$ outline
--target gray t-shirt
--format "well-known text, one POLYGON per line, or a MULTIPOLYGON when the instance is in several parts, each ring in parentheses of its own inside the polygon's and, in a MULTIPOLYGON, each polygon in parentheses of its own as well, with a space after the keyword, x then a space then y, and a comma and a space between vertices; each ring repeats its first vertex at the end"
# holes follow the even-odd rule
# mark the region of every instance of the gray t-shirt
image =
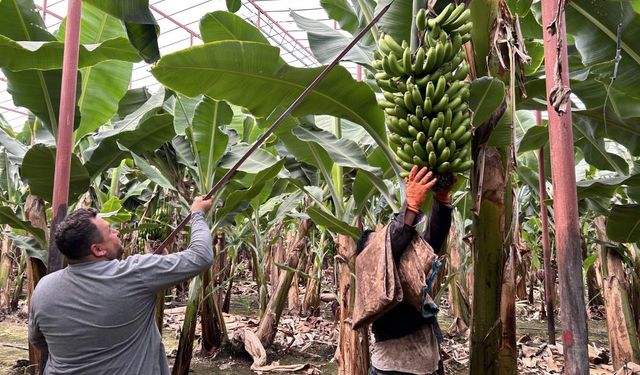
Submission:
POLYGON ((213 260, 211 235, 202 212, 195 212, 191 219, 192 231, 190 246, 184 251, 168 255, 134 255, 123 260, 99 261, 72 265, 44 277, 38 284, 32 297, 29 324, 29 339, 36 346, 48 345, 49 355, 44 374, 150 374, 169 374, 168 361, 155 320, 155 309, 156 293, 160 290, 201 273, 209 267, 213 260))

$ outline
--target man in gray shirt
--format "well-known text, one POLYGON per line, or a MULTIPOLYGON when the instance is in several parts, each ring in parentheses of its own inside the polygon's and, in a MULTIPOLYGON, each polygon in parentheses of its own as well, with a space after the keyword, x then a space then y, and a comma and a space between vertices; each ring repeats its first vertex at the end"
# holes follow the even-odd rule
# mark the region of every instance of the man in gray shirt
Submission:
POLYGON ((197 196, 191 207, 191 243, 185 251, 167 255, 134 255, 118 261, 123 252, 118 233, 92 209, 79 209, 65 218, 56 232, 55 240, 58 247, 68 260, 69 266, 46 276, 39 282, 32 297, 29 324, 29 340, 38 348, 48 348, 49 356, 43 373, 48 375, 61 374, 169 374, 168 361, 155 320, 155 304, 157 292, 171 285, 193 277, 206 270, 213 262, 211 234, 203 215, 211 208, 211 201, 197 196))

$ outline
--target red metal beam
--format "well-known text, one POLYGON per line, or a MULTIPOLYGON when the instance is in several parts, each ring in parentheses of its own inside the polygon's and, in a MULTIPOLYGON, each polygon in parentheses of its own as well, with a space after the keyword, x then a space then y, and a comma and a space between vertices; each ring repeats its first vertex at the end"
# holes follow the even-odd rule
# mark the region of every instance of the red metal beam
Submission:
POLYGON ((547 109, 549 116, 549 133, 552 177, 554 197, 553 202, 555 225, 559 283, 561 299, 561 320, 563 328, 562 337, 565 363, 564 374, 583 375, 589 374, 587 325, 582 274, 582 261, 580 229, 579 225, 572 125, 569 72, 564 1, 560 0, 546 0, 542 2, 542 22, 544 45, 547 103, 547 109))
MULTIPOLYGON (((40 5, 36 5, 36 8, 39 10, 43 11, 43 15, 45 14, 49 14, 59 20, 63 20, 65 18, 61 16, 40 5)), ((46 6, 46 3, 45 4, 46 6)))
POLYGON ((189 28, 185 25, 180 22, 169 15, 160 10, 156 7, 153 5, 149 5, 150 10, 151 9, 166 19, 178 26, 186 31, 194 37, 197 37, 198 39, 202 39, 200 35, 189 28))
MULTIPOLYGON (((309 54, 309 56, 313 56, 312 52, 305 46, 287 30, 277 21, 270 16, 267 11, 266 11, 257 4, 255 0, 248 0, 256 9, 259 13, 258 20, 260 20, 260 14, 262 14, 286 35, 294 41, 295 43, 309 54)), ((259 27, 259 21, 258 24, 259 27)))
POLYGON ((27 115, 27 113, 21 111, 14 108, 11 108, 3 106, 0 105, 0 109, 3 110, 9 111, 23 115, 27 115))

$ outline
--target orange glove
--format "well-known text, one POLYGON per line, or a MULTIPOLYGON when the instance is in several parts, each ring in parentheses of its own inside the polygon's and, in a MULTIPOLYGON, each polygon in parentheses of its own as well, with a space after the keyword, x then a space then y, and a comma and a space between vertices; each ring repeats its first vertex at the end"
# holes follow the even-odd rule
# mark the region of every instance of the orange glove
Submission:
POLYGON ((437 179, 432 179, 432 172, 428 171, 428 167, 424 167, 419 170, 419 166, 414 165, 406 181, 406 195, 407 209, 417 213, 420 211, 420 207, 426 198, 426 194, 436 183, 437 179))
POLYGON ((433 198, 438 201, 445 204, 451 204, 451 197, 450 192, 457 180, 457 176, 453 175, 451 184, 447 187, 433 192, 433 198))

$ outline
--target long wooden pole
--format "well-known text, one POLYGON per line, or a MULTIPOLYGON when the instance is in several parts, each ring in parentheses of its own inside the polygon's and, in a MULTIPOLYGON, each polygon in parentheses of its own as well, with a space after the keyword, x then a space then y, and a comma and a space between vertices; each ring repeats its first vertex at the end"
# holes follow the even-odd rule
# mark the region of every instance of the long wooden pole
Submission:
POLYGON ((566 0, 544 0, 542 4, 542 21, 544 37, 545 67, 551 162, 551 168, 554 196, 553 204, 556 233, 556 243, 561 304, 562 342, 564 347, 565 373, 573 375, 589 374, 587 325, 582 276, 582 264, 580 230, 578 222, 578 209, 574 158, 568 58, 565 19, 565 8, 566 0))
POLYGON ((81 0, 70 0, 68 4, 67 23, 65 37, 60 106, 57 136, 57 142, 52 209, 52 219, 50 233, 48 267, 48 273, 54 272, 62 268, 62 257, 55 243, 55 230, 59 223, 63 220, 67 213, 72 150, 72 142, 74 123, 76 96, 80 26, 81 12, 81 0))
MULTIPOLYGON (((366 27, 362 29, 344 49, 309 85, 298 97, 258 139, 253 144, 241 158, 231 168, 212 188, 205 197, 208 199, 218 193, 222 188, 235 174, 242 163, 258 148, 263 144, 286 117, 295 110, 310 93, 329 73, 355 45, 379 20, 388 10, 395 0, 392 0, 380 11, 366 27)), ((184 228, 191 218, 190 213, 169 235, 153 253, 157 254, 161 253, 174 239, 177 234, 184 228)))

